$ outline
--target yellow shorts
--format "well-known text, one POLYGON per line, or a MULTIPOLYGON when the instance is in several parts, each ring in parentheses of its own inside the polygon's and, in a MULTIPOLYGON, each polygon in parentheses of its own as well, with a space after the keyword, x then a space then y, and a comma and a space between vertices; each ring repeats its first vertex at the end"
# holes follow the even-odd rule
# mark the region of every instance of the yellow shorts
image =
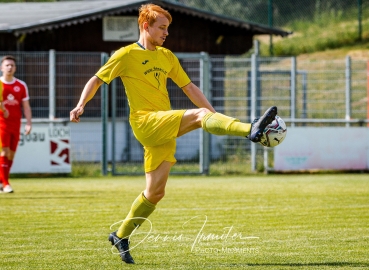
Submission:
POLYGON ((175 163, 176 140, 183 115, 186 110, 172 110, 168 111, 160 111, 156 112, 150 111, 137 111, 130 114, 130 123, 134 134, 137 139, 144 147, 145 153, 144 152, 145 172, 149 172, 154 170, 164 161, 175 163))

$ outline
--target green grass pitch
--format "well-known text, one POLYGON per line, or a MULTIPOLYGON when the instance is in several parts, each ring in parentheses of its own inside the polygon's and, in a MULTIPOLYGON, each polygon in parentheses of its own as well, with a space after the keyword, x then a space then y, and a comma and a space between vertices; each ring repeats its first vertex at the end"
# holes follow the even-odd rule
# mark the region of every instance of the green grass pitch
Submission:
POLYGON ((194 176, 170 176, 165 197, 158 205, 156 210, 131 239, 132 254, 137 265, 122 264, 119 255, 112 254, 108 233, 116 229, 118 225, 113 225, 124 218, 132 202, 144 187, 144 177, 117 177, 81 179, 62 178, 46 179, 12 179, 15 194, 0 194, 0 269, 235 269, 369 269, 369 174, 316 174, 312 175, 261 175, 212 177, 194 176))

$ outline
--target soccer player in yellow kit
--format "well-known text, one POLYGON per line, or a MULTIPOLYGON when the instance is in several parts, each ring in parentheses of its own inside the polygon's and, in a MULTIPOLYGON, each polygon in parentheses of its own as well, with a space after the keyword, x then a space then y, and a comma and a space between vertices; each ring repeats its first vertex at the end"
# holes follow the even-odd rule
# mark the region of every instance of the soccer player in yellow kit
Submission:
POLYGON ((104 66, 88 81, 83 90, 78 104, 70 113, 70 121, 78 123, 87 102, 91 100, 102 83, 109 84, 115 77, 120 77, 124 84, 130 108, 130 116, 129 121, 135 136, 144 148, 144 162, 146 181, 146 188, 134 201, 128 214, 118 230, 109 235, 109 240, 118 250, 123 261, 127 263, 135 263, 129 251, 129 236, 154 211, 157 204, 164 196, 166 183, 171 169, 175 162, 176 138, 196 129, 201 128, 212 134, 221 135, 233 135, 247 137, 254 142, 259 142, 266 126, 274 120, 277 113, 277 107, 271 107, 257 120, 252 123, 242 123, 238 120, 216 112, 199 88, 193 84, 181 66, 176 56, 169 50, 161 47, 169 34, 168 28, 172 20, 170 13, 159 6, 152 4, 148 4, 140 6, 138 22, 140 31, 139 41, 122 48, 115 52, 104 66), (166 86, 168 77, 172 79, 198 108, 186 110, 172 110, 166 86))

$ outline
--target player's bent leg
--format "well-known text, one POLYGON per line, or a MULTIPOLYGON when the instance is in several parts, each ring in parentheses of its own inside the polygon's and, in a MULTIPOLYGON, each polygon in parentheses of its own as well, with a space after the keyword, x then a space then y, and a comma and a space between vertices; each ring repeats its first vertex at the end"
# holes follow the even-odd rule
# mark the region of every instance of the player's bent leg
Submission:
POLYGON ((203 129, 208 132, 212 134, 219 135, 229 135, 246 137, 250 132, 251 124, 247 123, 241 123, 238 119, 227 116, 220 113, 213 113, 209 112, 211 113, 206 114, 202 120, 201 124, 203 129))
POLYGON ((214 113, 209 110, 205 108, 195 109, 187 110, 183 116, 178 134, 178 138, 179 137, 195 129, 202 127, 206 131, 212 134, 217 135, 229 135, 240 136, 245 137, 250 134, 251 124, 247 123, 241 123, 238 119, 227 116, 220 113, 214 113))
POLYGON ((186 110, 186 111, 182 117, 180 127, 178 132, 177 137, 179 137, 187 133, 196 129, 201 128, 201 124, 202 120, 207 114, 212 113, 211 111, 205 108, 201 108, 197 109, 192 109, 186 110))

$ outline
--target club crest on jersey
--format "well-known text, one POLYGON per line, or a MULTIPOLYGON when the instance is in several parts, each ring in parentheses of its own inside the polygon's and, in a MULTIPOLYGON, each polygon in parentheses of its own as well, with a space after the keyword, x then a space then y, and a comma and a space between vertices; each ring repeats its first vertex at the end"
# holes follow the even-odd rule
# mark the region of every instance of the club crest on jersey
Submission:
POLYGON ((20 87, 18 86, 14 86, 13 90, 16 92, 19 92, 20 91, 20 87))
POLYGON ((7 97, 7 98, 9 101, 13 101, 14 100, 14 96, 11 94, 10 93, 7 97))
POLYGON ((19 104, 19 103, 12 94, 8 94, 6 100, 4 100, 4 104, 11 105, 15 105, 19 104))

